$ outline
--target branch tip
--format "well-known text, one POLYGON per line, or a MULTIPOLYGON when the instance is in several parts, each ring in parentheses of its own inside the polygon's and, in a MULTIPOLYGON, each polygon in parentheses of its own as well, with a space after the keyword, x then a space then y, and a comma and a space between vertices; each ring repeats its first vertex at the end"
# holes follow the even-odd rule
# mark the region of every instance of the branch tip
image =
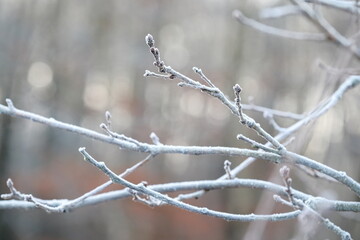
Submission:
POLYGON ((235 93, 235 94, 239 94, 242 90, 242 89, 239 84, 235 84, 233 88, 233 89, 235 93))
POLYGON ((153 47, 155 42, 153 36, 151 34, 147 34, 145 38, 145 41, 147 45, 151 48, 153 47))
POLYGON ((290 168, 287 166, 283 166, 279 171, 282 178, 286 179, 289 178, 290 174, 290 168))
POLYGON ((150 76, 150 72, 151 73, 149 70, 145 70, 145 72, 143 76, 146 77, 150 76))
POLYGON ((155 145, 161 145, 161 143, 159 137, 153 132, 152 132, 149 137, 150 137, 150 138, 155 145))
POLYGON ((82 153, 86 151, 86 148, 85 147, 81 147, 77 150, 81 153, 82 153))
POLYGON ((108 127, 112 126, 111 125, 111 119, 112 117, 110 112, 108 111, 105 112, 105 117, 108 127))
POLYGON ((200 68, 194 67, 192 68, 195 73, 199 73, 203 71, 200 69, 200 68))
POLYGON ((244 135, 243 134, 239 134, 235 137, 239 140, 243 140, 244 139, 244 135))
POLYGON ((231 173, 231 168, 230 170, 231 162, 229 160, 225 160, 224 163, 224 169, 227 175, 228 180, 229 179, 233 179, 233 177, 231 173))
POLYGON ((11 187, 12 189, 14 185, 12 180, 13 179, 9 178, 8 179, 6 182, 7 187, 11 189, 11 187))
POLYGON ((14 104, 13 103, 11 99, 10 98, 6 98, 6 100, 5 100, 7 105, 11 111, 15 110, 14 104))
POLYGON ((236 9, 236 11, 235 9, 232 13, 232 16, 235 18, 239 18, 244 15, 242 13, 241 11, 236 9))
POLYGON ((105 123, 102 123, 98 126, 101 128, 107 130, 107 127, 105 123))

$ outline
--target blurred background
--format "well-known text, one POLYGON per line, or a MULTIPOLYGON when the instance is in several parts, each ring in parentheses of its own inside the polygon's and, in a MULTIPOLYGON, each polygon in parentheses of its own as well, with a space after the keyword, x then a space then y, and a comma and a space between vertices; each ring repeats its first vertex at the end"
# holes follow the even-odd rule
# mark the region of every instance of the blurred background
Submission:
MULTIPOLYGON (((239 8, 248 16, 258 19, 259 13, 263 8, 291 3, 279 0, 265 1, 213 1, 89 0, 27 0, 0 0, 0 100, 3 105, 6 98, 11 98, 16 107, 101 132, 99 124, 104 121, 104 111, 111 111, 113 130, 144 142, 150 142, 149 134, 154 131, 164 144, 187 145, 250 147, 235 139, 238 132, 262 142, 257 135, 239 124, 238 120, 217 100, 195 90, 178 87, 175 81, 143 77, 145 70, 156 71, 144 38, 148 32, 152 34, 166 64, 188 76, 200 80, 192 71, 193 66, 198 67, 233 100, 232 86, 237 82, 243 87, 242 98, 244 102, 296 113, 309 112, 323 99, 330 95, 346 77, 344 69, 358 70, 359 60, 334 43, 289 40, 267 35, 242 25, 232 18, 232 11, 239 8), (339 70, 328 71, 319 67, 320 62, 339 70)), ((302 219, 275 223, 259 222, 251 223, 231 222, 190 213, 167 206, 151 208, 129 199, 124 199, 81 208, 66 214, 48 214, 41 210, 0 210, 0 239, 52 240, 71 239, 292 239, 336 239, 335 235, 311 219, 302 219)), ((121 150, 116 147, 29 121, 0 115, 0 193, 7 193, 6 179, 12 178, 18 190, 46 199, 75 198, 108 180, 103 174, 85 162, 78 152, 78 147, 85 147, 97 160, 106 162, 111 169, 120 173, 147 155, 121 150)), ((342 171, 359 181, 360 132, 359 115, 360 88, 350 91, 339 104, 314 124, 302 129, 288 148, 342 171)), ((240 157, 163 155, 157 157, 127 178, 134 182, 146 181, 150 184, 193 180, 214 179, 224 174, 223 160, 230 159, 234 168, 245 159, 240 157)), ((188 201, 196 205, 234 213, 257 213, 266 214, 292 210, 274 203, 271 193, 250 189, 230 189, 210 192, 198 200, 188 201)), ((293 187, 308 193, 333 199, 358 200, 346 187, 310 177, 292 165, 293 187)), ((357 16, 323 7, 323 14, 343 35, 352 36, 359 31, 359 22, 357 16)), ((283 184, 277 171, 282 167, 259 160, 238 175, 239 178, 256 178, 283 184)), ((318 32, 312 23, 302 16, 289 16, 281 19, 261 20, 272 26, 297 31, 318 32)), ((355 237, 360 235, 359 215, 329 213, 323 214, 355 237)), ((272 135, 278 134, 259 113, 248 111, 272 135)), ((277 118, 279 124, 284 127, 292 125, 293 121, 277 118)), ((109 189, 121 189, 120 185, 109 189)))

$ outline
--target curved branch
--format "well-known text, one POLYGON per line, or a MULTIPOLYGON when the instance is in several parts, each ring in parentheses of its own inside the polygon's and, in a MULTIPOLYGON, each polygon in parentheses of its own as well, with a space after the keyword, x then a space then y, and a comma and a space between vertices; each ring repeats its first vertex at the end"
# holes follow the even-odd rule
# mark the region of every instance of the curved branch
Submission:
POLYGON ((130 182, 118 176, 108 168, 103 162, 99 162, 86 152, 84 148, 80 148, 79 151, 84 157, 85 160, 102 171, 114 182, 122 185, 131 189, 131 194, 133 190, 134 191, 156 199, 160 203, 158 204, 164 203, 192 212, 208 216, 211 216, 224 219, 228 221, 243 221, 247 222, 256 221, 280 221, 292 219, 297 217, 301 212, 300 210, 296 210, 291 212, 285 213, 281 213, 266 215, 244 214, 235 214, 211 210, 207 208, 203 207, 197 207, 180 201, 172 198, 166 195, 160 193, 149 188, 142 184, 137 185, 130 182))
POLYGON ((326 35, 322 33, 306 33, 290 31, 269 26, 254 20, 247 17, 239 10, 235 10, 234 12, 233 10, 233 17, 241 23, 257 30, 264 33, 276 36, 295 40, 304 40, 319 41, 323 41, 327 39, 326 35))
MULTIPOLYGON (((261 189, 269 191, 280 196, 286 197, 286 187, 266 181, 254 179, 244 179, 234 178, 230 180, 210 180, 192 181, 168 183, 163 184, 149 185, 148 188, 161 193, 169 193, 183 191, 199 190, 203 189, 212 190, 217 190, 231 188, 238 188, 243 187, 255 189, 261 189)), ((330 200, 319 197, 314 197, 296 190, 292 189, 294 197, 303 201, 306 201, 309 206, 315 210, 326 206, 327 209, 334 211, 343 211, 360 212, 360 203, 358 202, 330 200)), ((87 198, 75 205, 70 210, 74 210, 79 208, 104 203, 110 201, 118 200, 130 197, 132 196, 126 188, 121 190, 116 190, 91 196, 87 198)), ((22 200, 0 200, 0 209, 33 209, 38 207, 34 203, 22 200)), ((52 207, 56 208, 62 205, 66 205, 73 200, 64 199, 50 200, 35 198, 37 201, 52 207)), ((180 195, 176 198, 181 201, 182 195, 180 195)))

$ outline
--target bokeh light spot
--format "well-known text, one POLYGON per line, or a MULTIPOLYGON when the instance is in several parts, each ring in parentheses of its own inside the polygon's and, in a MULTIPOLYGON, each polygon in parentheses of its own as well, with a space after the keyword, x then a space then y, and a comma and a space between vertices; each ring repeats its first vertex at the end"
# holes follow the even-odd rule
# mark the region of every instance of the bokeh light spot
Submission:
POLYGON ((43 62, 34 62, 30 67, 28 72, 28 76, 27 79, 31 86, 35 88, 40 88, 45 87, 52 83, 53 79, 53 72, 50 66, 47 64, 43 62))

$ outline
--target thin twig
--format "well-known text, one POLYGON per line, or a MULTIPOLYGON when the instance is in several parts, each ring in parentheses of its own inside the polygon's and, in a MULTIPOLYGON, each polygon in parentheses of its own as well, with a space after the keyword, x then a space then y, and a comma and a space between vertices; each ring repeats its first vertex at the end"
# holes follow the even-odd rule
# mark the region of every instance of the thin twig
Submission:
POLYGON ((128 137, 123 134, 119 134, 110 130, 110 129, 106 124, 102 123, 100 124, 100 128, 104 129, 106 133, 108 133, 109 136, 126 141, 134 144, 138 146, 141 146, 141 143, 138 141, 130 137, 128 137))
POLYGON ((286 149, 283 145, 274 138, 261 127, 259 123, 255 122, 255 120, 243 114, 240 94, 242 90, 240 86, 237 83, 233 88, 235 96, 235 104, 237 107, 238 115, 240 119, 240 123, 247 126, 248 128, 253 129, 262 137, 269 142, 275 147, 278 149, 280 154, 280 151, 285 151, 286 149))
POLYGON ((360 72, 359 68, 335 68, 330 66, 323 62, 319 60, 318 59, 317 64, 321 70, 322 69, 328 73, 332 74, 345 75, 359 75, 360 73, 360 72))
POLYGON ((233 10, 233 17, 241 23, 264 33, 280 37, 297 40, 304 40, 319 41, 323 41, 327 39, 326 35, 322 33, 306 33, 290 31, 273 27, 263 24, 247 17, 239 10, 235 10, 234 12, 233 10))
MULTIPOLYGON (((67 211, 71 210, 88 198, 91 196, 95 195, 102 191, 112 184, 112 181, 107 181, 107 182, 86 193, 78 198, 75 199, 60 207, 63 209, 67 211)), ((137 169, 142 166, 146 163, 152 158, 155 156, 151 155, 151 154, 136 164, 129 168, 128 168, 122 173, 119 176, 123 178, 129 175, 135 171, 137 169)))
POLYGON ((231 163, 229 160, 225 160, 224 163, 224 169, 228 177, 228 179, 233 179, 233 177, 231 173, 231 167, 230 169, 231 163))
POLYGON ((331 177, 322 173, 320 173, 314 170, 301 165, 294 165, 306 174, 314 178, 322 179, 332 183, 338 183, 338 181, 331 177))
POLYGON ((303 211, 302 215, 306 214, 310 214, 314 216, 325 226, 336 234, 343 240, 352 240, 352 238, 350 234, 346 231, 345 231, 330 221, 329 219, 325 218, 318 212, 312 207, 305 203, 301 200, 295 198, 291 201, 290 202, 285 200, 279 196, 274 194, 273 198, 275 201, 287 206, 292 207, 294 207, 294 204, 300 208, 304 210, 303 211))
POLYGON ((155 73, 150 71, 146 70, 143 76, 146 77, 154 77, 167 79, 171 79, 170 76, 172 75, 167 75, 155 73))
MULTIPOLYGON (((8 179, 7 184, 11 192, 10 194, 2 194, 1 197, 3 199, 17 199, 32 202, 38 207, 49 212, 68 212, 82 205, 86 199, 90 197, 95 195, 104 190, 114 182, 108 181, 77 198, 76 199, 64 201, 63 203, 55 206, 53 206, 53 202, 47 203, 47 201, 41 201, 35 198, 30 194, 23 194, 16 190, 11 179, 8 179)), ((149 155, 146 158, 131 167, 127 169, 122 173, 118 176, 123 178, 127 176, 143 165, 155 156, 149 155)))
POLYGON ((259 16, 262 20, 263 19, 280 18, 286 16, 293 15, 297 15, 301 13, 301 11, 299 7, 298 6, 290 5, 283 5, 285 6, 280 6, 262 9, 259 14, 259 16))
POLYGON ((198 74, 199 74, 202 79, 211 87, 216 88, 216 87, 205 75, 200 68, 194 67, 193 66, 193 71, 198 74))
POLYGON ((261 149, 267 152, 279 153, 278 152, 278 151, 272 148, 270 148, 266 146, 265 145, 255 141, 256 140, 253 140, 241 134, 238 134, 237 137, 238 140, 241 140, 251 144, 253 148, 261 149))
POLYGON ((283 166, 279 171, 282 178, 285 186, 286 186, 286 192, 288 196, 289 201, 291 202, 293 207, 297 209, 300 207, 295 203, 294 196, 293 196, 291 184, 292 184, 292 178, 290 178, 290 168, 287 166, 283 166))
POLYGON ((352 240, 352 238, 350 234, 346 231, 345 231, 338 226, 336 225, 328 219, 323 217, 320 213, 316 211, 312 208, 302 201, 297 199, 294 199, 295 203, 300 206, 305 210, 307 211, 316 217, 321 221, 321 223, 325 225, 328 229, 332 231, 336 234, 343 240, 352 240))
POLYGON ((282 111, 274 109, 264 107, 255 105, 253 104, 242 104, 242 109, 245 110, 250 110, 259 112, 264 113, 268 113, 274 116, 285 118, 287 118, 295 120, 300 120, 302 119, 307 115, 303 114, 298 114, 290 112, 282 111))

